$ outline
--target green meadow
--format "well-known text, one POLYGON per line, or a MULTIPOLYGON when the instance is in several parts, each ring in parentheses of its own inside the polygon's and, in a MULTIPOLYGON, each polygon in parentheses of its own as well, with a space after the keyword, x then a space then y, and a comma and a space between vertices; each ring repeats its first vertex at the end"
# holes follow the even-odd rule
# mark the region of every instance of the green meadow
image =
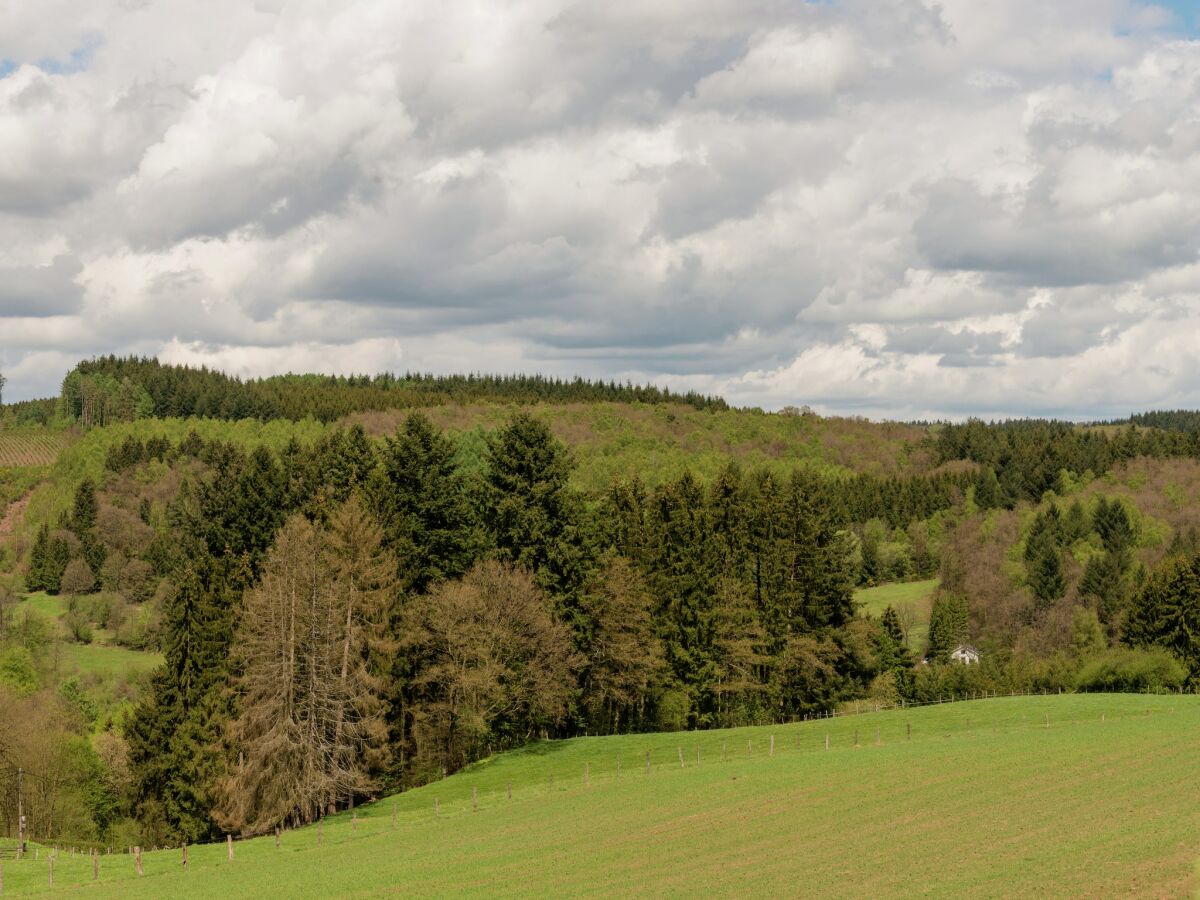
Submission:
POLYGON ((80 891, 91 897, 158 898, 445 896, 884 896, 1181 896, 1192 892, 1200 846, 1200 774, 1194 750, 1200 741, 1200 699, 1192 696, 1070 695, 981 700, 768 727, 544 742, 482 762, 453 777, 361 808, 314 826, 284 833, 278 849, 272 836, 236 842, 233 862, 222 845, 191 847, 186 871, 178 849, 144 853, 142 878, 127 854, 101 855, 99 883, 93 883, 91 859, 59 851, 50 892, 48 848, 38 848, 38 858, 3 862, 5 896, 55 895, 80 891))
POLYGON ((925 647, 933 594, 939 583, 937 578, 919 581, 886 584, 875 587, 861 589, 855 592, 855 601, 861 605, 861 613, 878 618, 889 605, 899 610, 905 604, 910 604, 915 617, 908 634, 908 644, 911 650, 920 651, 925 647))

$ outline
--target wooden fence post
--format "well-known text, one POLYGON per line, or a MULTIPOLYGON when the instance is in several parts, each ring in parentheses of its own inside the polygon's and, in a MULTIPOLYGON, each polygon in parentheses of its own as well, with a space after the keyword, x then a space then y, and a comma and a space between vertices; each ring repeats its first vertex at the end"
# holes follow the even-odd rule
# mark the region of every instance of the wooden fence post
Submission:
POLYGON ((723 741, 722 746, 722 761, 725 762, 727 758, 727 742, 723 741))
POLYGON ((391 826, 393 830, 396 828, 397 820, 397 816, 396 805, 395 800, 392 805, 391 812, 391 826))
POLYGON ((435 797, 435 817, 440 817, 440 799, 435 797))
POLYGON ((231 835, 227 833, 227 857, 229 861, 234 861, 234 851, 232 839, 231 835))
POLYGON ((135 846, 134 851, 135 867, 139 877, 143 875, 143 870, 141 856, 141 846, 135 846))
POLYGON ((473 812, 477 810, 477 789, 474 785, 472 788, 472 806, 473 812))
POLYGON ((769 756, 774 757, 775 739, 774 733, 770 737, 770 745, 769 756))
POLYGON ((352 833, 356 833, 358 820, 357 815, 357 811, 355 808, 352 812, 352 833))
POLYGON ((52 888, 54 884, 54 858, 52 855, 48 857, 48 885, 52 888))
POLYGON ((747 749, 748 757, 752 755, 752 743, 749 739, 747 742, 747 749))
POLYGON ((186 871, 188 863, 188 848, 185 841, 181 846, 181 868, 186 871))
MULTIPOLYGON (((94 851, 92 859, 92 875, 93 881, 97 881, 99 874, 99 862, 100 856, 98 851, 94 851)), ((185 861, 186 859, 186 844, 185 846, 185 861)))
POLYGON ((645 753, 645 772, 648 774, 650 771, 650 752, 648 749, 645 753))
POLYGON ((682 749, 681 747, 677 747, 679 762, 682 769, 685 764, 682 749))
POLYGON ((828 733, 826 733, 824 742, 825 750, 829 750, 830 746, 830 738, 828 733))
POLYGON ((512 798, 512 788, 511 782, 507 784, 507 796, 510 801, 512 798))
POLYGON ((1045 728, 1049 728, 1050 726, 1048 714, 1048 712, 1045 716, 1045 728))
POLYGON ((696 764, 699 765, 701 761, 701 750, 699 746, 697 746, 696 751, 696 764))
POLYGON ((907 740, 911 741, 911 723, 906 723, 907 740))
POLYGON ((280 826, 277 824, 275 827, 275 848, 278 849, 280 848, 281 839, 280 826))

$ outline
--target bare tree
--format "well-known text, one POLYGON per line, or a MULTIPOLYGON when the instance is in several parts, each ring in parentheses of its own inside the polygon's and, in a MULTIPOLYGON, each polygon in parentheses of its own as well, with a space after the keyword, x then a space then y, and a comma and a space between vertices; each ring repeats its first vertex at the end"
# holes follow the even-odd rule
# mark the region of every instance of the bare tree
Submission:
POLYGON ((919 620, 919 613, 916 604, 910 600, 904 600, 893 605, 902 631, 905 644, 911 647, 910 640, 910 632, 919 620))
POLYGON ((482 754, 489 742, 524 741, 541 729, 560 723, 566 712, 574 671, 581 661, 573 650, 569 630, 552 616, 550 601, 536 586, 527 572, 490 561, 477 564, 461 581, 444 583, 427 595, 414 598, 404 615, 403 646, 417 662, 412 684, 415 694, 413 736, 416 768, 429 776, 443 768, 454 770, 482 754))
POLYGON ((373 789, 372 771, 386 755, 386 737, 377 682, 368 674, 368 656, 376 636, 383 633, 384 606, 394 586, 395 565, 380 548, 380 533, 354 497, 335 514, 328 528, 314 525, 297 514, 285 524, 265 565, 260 584, 248 594, 235 648, 244 672, 238 679, 240 710, 228 733, 238 761, 222 781, 217 816, 224 826, 246 833, 261 833, 291 817, 309 822, 324 806, 373 789))

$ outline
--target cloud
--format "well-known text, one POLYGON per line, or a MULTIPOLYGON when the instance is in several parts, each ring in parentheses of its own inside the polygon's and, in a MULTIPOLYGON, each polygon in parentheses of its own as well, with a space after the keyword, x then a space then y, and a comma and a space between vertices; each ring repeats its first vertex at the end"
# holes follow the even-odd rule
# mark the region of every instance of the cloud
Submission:
POLYGON ((519 4, 396 4, 387 0, 217 1, 189 9, 163 3, 11 0, 0 14, 0 330, 9 398, 53 391, 70 361, 93 353, 137 352, 259 375, 281 370, 486 369, 649 379, 769 407, 798 404, 897 416, 1037 411, 1084 416, 1143 406, 1200 403, 1193 334, 1200 332, 1200 43, 1181 39, 1169 11, 1132 0, 982 3, 971 0, 837 0, 832 3, 530 0, 519 4))
POLYGON ((67 256, 58 256, 49 265, 0 268, 0 319, 7 317, 46 317, 74 313, 79 309, 83 288, 75 281, 82 269, 78 260, 67 256))

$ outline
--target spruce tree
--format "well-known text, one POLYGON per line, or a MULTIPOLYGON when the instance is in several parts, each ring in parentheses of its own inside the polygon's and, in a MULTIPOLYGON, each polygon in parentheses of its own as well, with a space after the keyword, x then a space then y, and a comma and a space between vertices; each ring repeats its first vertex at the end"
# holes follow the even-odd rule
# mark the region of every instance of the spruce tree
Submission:
POLYGON ((1043 541, 1036 557, 1031 561, 1028 572, 1028 581, 1039 608, 1043 608, 1062 598, 1065 594, 1066 586, 1059 550, 1051 543, 1043 541))
POLYGON ((966 639, 968 623, 968 610, 966 600, 961 595, 950 592, 939 592, 932 604, 929 626, 927 655, 934 662, 946 662, 954 648, 966 639))
POLYGON ((560 612, 578 634, 587 627, 580 619, 577 593, 587 575, 581 501, 569 484, 572 462, 566 448, 558 441, 544 421, 522 411, 488 440, 487 464, 483 479, 484 522, 500 560, 531 570, 539 586, 555 598, 560 612))
POLYGON ((381 471, 371 486, 372 504, 384 529, 385 539, 397 559, 404 590, 422 593, 438 581, 459 577, 469 568, 476 551, 475 521, 457 461, 455 444, 439 432, 425 415, 417 413, 409 416, 393 437, 387 439, 383 450, 381 471))
POLYGON ((46 570, 49 547, 49 527, 44 523, 39 529, 30 553, 25 581, 28 591, 39 591, 48 590, 49 584, 47 580, 46 570))

